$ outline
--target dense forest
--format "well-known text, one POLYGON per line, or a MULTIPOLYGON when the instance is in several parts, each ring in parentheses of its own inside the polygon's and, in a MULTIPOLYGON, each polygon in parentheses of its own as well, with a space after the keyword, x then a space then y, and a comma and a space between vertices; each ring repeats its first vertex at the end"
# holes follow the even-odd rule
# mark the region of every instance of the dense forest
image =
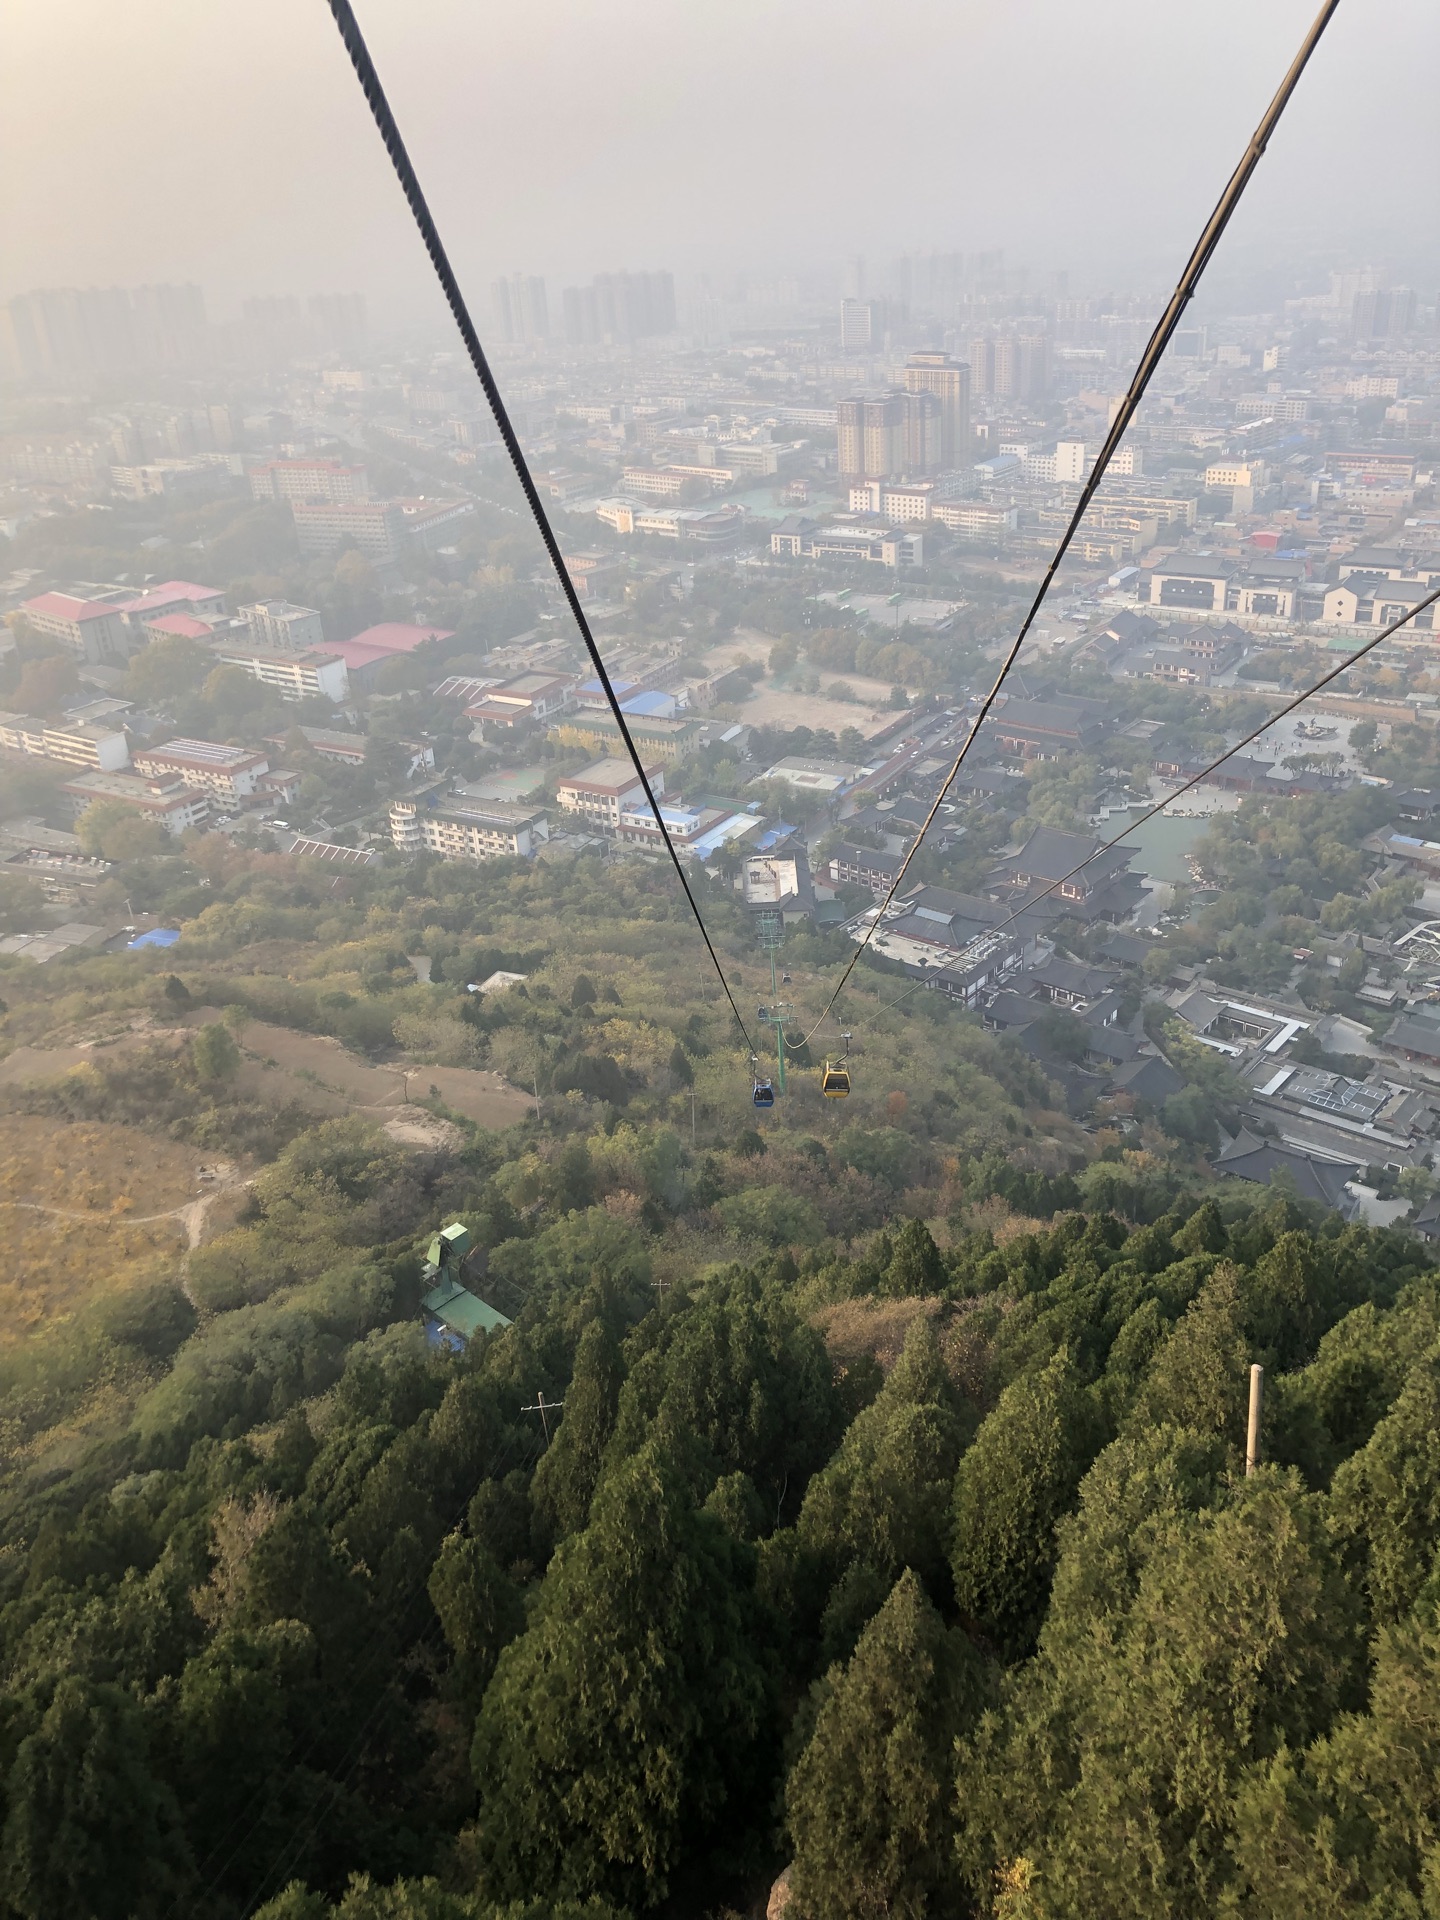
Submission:
MULTIPOLYGON (((5 1059, 62 1065, 0 1086, 7 1178, 33 1138, 143 1187, 161 1165, 230 1156, 238 1181, 188 1252, 152 1246, 128 1196, 16 1237, 32 1275, 0 1357, 0 1912, 8 1919, 492 1920, 881 1916, 1422 1915, 1440 1889, 1440 1584, 1440 1284, 1419 1243, 1309 1211, 1283 1192, 1217 1186, 1203 1154, 1154 1113, 1084 1131, 1059 1111, 1038 1063, 924 994, 896 1006, 884 971, 857 974, 853 1097, 830 1103, 803 1051, 773 1115, 754 1112, 744 1051, 709 987, 662 869, 634 861, 330 871, 209 845, 130 867, 131 884, 183 929, 171 950, 3 965, 5 1059), (453 1353, 428 1344, 419 1310, 429 1235, 455 1219, 474 1239, 473 1285, 514 1324, 453 1353), (1263 1466, 1242 1470, 1248 1369, 1267 1368, 1263 1466), (516 1112, 503 1127, 466 1117, 498 1084, 516 1112), (375 1107, 367 1076, 400 1075, 408 1105, 375 1107), (525 976, 503 992, 468 991, 496 968, 525 976), (419 1143, 382 1123, 395 1110, 427 1124, 419 1143), (314 1070, 265 1057, 305 1043, 314 1070)), ((704 904, 742 1001, 768 989, 769 967, 719 880, 704 904)), ((795 931, 785 958, 812 983, 839 968, 833 936, 795 931)))
POLYGON ((457 1915, 743 1912, 787 1863, 794 1914, 1422 1913, 1436 1886, 1439 1476, 1440 1288, 1413 1242, 1303 1215, 1284 1197, 1197 1202, 1116 1174, 1114 1204, 1003 1238, 978 1230, 942 1251, 918 1219, 852 1244, 714 1267, 656 1291, 640 1231, 619 1213, 567 1204, 597 1171, 575 1147, 552 1160, 520 1236, 504 1165, 475 1180, 466 1215, 526 1274, 514 1327, 455 1356, 428 1349, 414 1318, 415 1248, 373 1243, 374 1143, 343 1121, 297 1137, 240 1234, 288 1233, 312 1203, 351 1253, 318 1277, 215 1317, 199 1336, 168 1289, 133 1296, 112 1341, 173 1358, 119 1437, 53 1486, 27 1484, 6 1510, 3 1902, 15 1916, 457 1915), (1258 1357, 1270 1371, 1263 1469, 1241 1472, 1247 1368, 1258 1357), (549 1437, 533 1410, 563 1402, 549 1437))

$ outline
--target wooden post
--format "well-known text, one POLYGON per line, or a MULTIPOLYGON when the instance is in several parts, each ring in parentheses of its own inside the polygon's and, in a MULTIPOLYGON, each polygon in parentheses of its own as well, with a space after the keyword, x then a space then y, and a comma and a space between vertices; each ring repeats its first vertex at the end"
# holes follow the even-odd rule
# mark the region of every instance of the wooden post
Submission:
POLYGON ((1249 1405, 1246 1450, 1246 1477, 1254 1474, 1260 1462, 1260 1434, 1262 1413, 1264 1368, 1258 1364, 1252 1364, 1250 1371, 1249 1405))

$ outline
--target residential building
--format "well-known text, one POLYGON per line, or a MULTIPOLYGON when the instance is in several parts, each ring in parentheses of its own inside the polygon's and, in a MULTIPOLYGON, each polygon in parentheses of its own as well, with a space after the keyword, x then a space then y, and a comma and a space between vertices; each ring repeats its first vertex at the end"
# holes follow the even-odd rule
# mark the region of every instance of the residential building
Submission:
POLYGON ((179 778, 144 778, 130 773, 98 771, 83 773, 64 783, 61 790, 77 818, 96 802, 118 802, 175 837, 204 824, 210 815, 211 803, 207 792, 179 778))
POLYGON ((311 556, 331 554, 340 547, 352 547, 369 559, 383 563, 395 560, 401 551, 405 532, 403 511, 399 502, 362 500, 335 502, 295 500, 290 505, 301 553, 311 556))
POLYGON ((101 725, 84 723, 52 724, 40 719, 0 711, 0 749, 41 757, 69 765, 116 773, 127 767, 130 759, 128 741, 125 733, 101 725))
POLYGON ((290 702, 318 695, 338 704, 348 697, 348 679, 345 660, 329 650, 311 649, 301 653, 281 653, 246 645, 223 641, 215 645, 216 658, 223 664, 238 666, 262 684, 273 689, 290 702))
POLYGON ((664 269, 646 272, 614 272, 597 275, 588 288, 567 289, 562 297, 565 335, 570 344, 622 344, 676 331, 676 308, 673 275, 664 269))
POLYGON ((427 804, 425 797, 395 799, 391 804, 389 816, 393 843, 402 852, 432 851, 446 858, 481 862, 504 857, 529 858, 548 837, 548 816, 545 809, 474 799, 461 790, 439 804, 427 804))
POLYGON ((931 517, 959 537, 989 543, 1000 541, 1018 529, 1018 509, 1013 505, 975 500, 942 500, 932 504, 931 517))
POLYGON ((476 512, 473 499, 422 496, 399 501, 404 529, 408 536, 430 551, 449 543, 454 537, 444 529, 476 512))
POLYGON ((849 884, 868 887, 878 897, 883 897, 895 880, 903 863, 903 855, 845 844, 836 849, 828 862, 825 877, 832 885, 849 884))
POLYGON ((181 616, 204 623, 204 630, 208 632, 227 617, 226 596, 222 590, 189 581, 173 580, 150 586, 141 594, 120 599, 115 602, 134 638, 152 629, 157 622, 172 616, 181 616))
POLYGON ((487 689, 478 701, 466 708, 467 716, 478 723, 509 728, 525 723, 551 720, 568 710, 573 703, 574 683, 569 677, 530 673, 487 689))
POLYGON ((128 633, 122 609, 114 603, 90 600, 65 592, 50 592, 21 603, 20 611, 35 632, 59 640, 90 665, 122 663, 129 657, 128 633))
POLYGON ((941 468, 950 469, 968 462, 970 455, 970 367, 942 352, 921 351, 912 354, 906 364, 903 377, 906 391, 912 394, 926 392, 934 395, 939 405, 940 448, 939 463, 941 468))
POLYGON ((936 483, 932 481, 890 482, 867 480, 851 486, 849 494, 850 511, 878 515, 896 523, 910 523, 928 519, 936 502, 936 483))
POLYGON ((370 501, 368 470, 363 466, 347 465, 338 461, 319 459, 290 459, 273 461, 250 469, 249 476, 252 496, 256 499, 294 502, 356 503, 370 501))
POLYGON ((545 340, 549 336, 548 303, 544 277, 516 274, 492 282, 492 302, 499 338, 508 344, 521 344, 545 340))
POLYGON ((843 298, 840 303, 839 320, 839 344, 842 352, 862 351, 881 344, 883 337, 883 312, 880 303, 856 298, 843 298))
POLYGON ((237 808, 258 797, 262 777, 270 771, 266 755, 239 747, 197 739, 178 738, 157 746, 138 751, 132 761, 138 775, 160 779, 172 775, 207 791, 227 808, 237 808))
MULTIPOLYGON (((644 787, 632 763, 627 760, 610 758, 598 762, 576 774, 563 777, 557 784, 557 801, 563 811, 582 818, 593 825, 619 832, 622 814, 647 809, 644 787)), ((646 774, 657 801, 664 794, 664 771, 657 765, 646 765, 646 774)))
POLYGON ((256 644, 268 650, 296 652, 324 646, 323 620, 319 612, 280 599, 238 608, 238 617, 243 620, 256 644))

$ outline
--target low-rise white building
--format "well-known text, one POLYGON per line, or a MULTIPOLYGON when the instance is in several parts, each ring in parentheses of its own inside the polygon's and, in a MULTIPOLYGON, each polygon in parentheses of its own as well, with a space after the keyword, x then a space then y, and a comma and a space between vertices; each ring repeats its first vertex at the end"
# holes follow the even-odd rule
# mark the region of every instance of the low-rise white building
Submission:
POLYGON ((190 828, 204 825, 211 812, 210 798, 204 791, 179 779, 146 779, 134 774, 96 771, 79 775, 61 787, 77 819, 97 802, 117 802, 164 829, 171 837, 178 837, 190 828))
POLYGON ((263 776, 270 772, 268 759, 263 753, 203 740, 178 738, 155 747, 143 749, 135 754, 133 763, 137 774, 157 778, 176 777, 206 790, 227 807, 238 807, 257 796, 263 776))
POLYGON ((504 857, 530 858, 538 845, 548 839, 548 816, 545 809, 475 799, 460 793, 433 807, 423 797, 398 799, 391 803, 390 813, 391 837, 396 848, 405 852, 432 851, 446 858, 481 862, 504 857))
MULTIPOLYGON (((576 774, 564 777, 557 784, 557 801, 563 811, 580 817, 594 825, 618 832, 622 814, 647 809, 643 784, 630 761, 610 758, 597 762, 576 774)), ((658 801, 664 791, 663 771, 657 765, 645 768, 652 790, 658 801)))

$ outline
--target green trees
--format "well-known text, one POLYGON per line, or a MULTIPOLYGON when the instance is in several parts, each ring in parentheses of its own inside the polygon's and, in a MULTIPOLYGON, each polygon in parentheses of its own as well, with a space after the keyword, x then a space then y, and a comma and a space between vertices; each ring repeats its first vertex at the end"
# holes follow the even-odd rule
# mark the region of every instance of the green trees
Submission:
POLYGON ((1069 1506, 1100 1441, 1097 1416, 1068 1356, 1062 1349, 1035 1376, 1025 1376, 1008 1387, 961 1462, 954 1490, 952 1567, 958 1606, 1009 1658, 1023 1653, 1032 1645, 1044 1613, 1055 1556, 1055 1527, 1069 1506))
POLYGON ((452 1655, 456 1692, 472 1714, 477 1710, 503 1649, 521 1630, 525 1621, 521 1594, 483 1542, 455 1534, 446 1540, 429 1576, 428 1591, 452 1655))
POLYGON ((618 1467, 600 1487, 589 1528, 562 1545, 546 1578, 529 1629, 502 1654, 477 1724, 472 1761, 482 1800, 473 1840, 486 1880, 498 1897, 580 1898, 606 1892, 645 1908, 660 1903, 681 1856, 699 1849, 753 1792, 755 1763, 769 1713, 767 1680, 746 1633, 751 1613, 734 1542, 718 1522, 695 1508, 663 1449, 652 1445, 618 1467))
POLYGON ((178 1888, 178 1873, 187 1864, 173 1797, 151 1775, 145 1716, 123 1687, 70 1676, 60 1678, 38 1727, 19 1742, 7 1785, 8 1808, 0 1851, 0 1887, 9 1906, 26 1920, 48 1920, 61 1915, 85 1916, 85 1920, 145 1920, 165 1913, 178 1888))
POLYGON ((223 1023, 216 1021, 203 1026, 195 1035, 191 1043, 191 1059, 197 1077, 203 1081, 223 1081, 232 1079, 240 1067, 240 1051, 231 1033, 223 1023))
POLYGON ((1101 1912, 1145 1920, 1214 1914, 1233 1885, 1237 1798, 1248 1769, 1312 1739, 1360 1693, 1353 1603, 1331 1551, 1316 1498, 1273 1469, 1224 1492, 1203 1444, 1173 1431, 1140 1444, 1124 1440, 1097 1464, 1078 1520, 1067 1526, 1055 1602, 1036 1660, 1016 1673, 1007 1688, 1005 1715, 987 1720, 961 1755, 962 1861, 977 1890, 1008 1863, 1025 1862, 1033 1911, 1070 1920, 1101 1912))
POLYGON ((577 1349, 574 1371, 564 1399, 564 1413, 556 1437, 539 1462, 531 1491, 534 1508, 557 1541, 585 1527, 606 1449, 614 1429, 624 1369, 619 1350, 602 1321, 594 1320, 586 1327, 577 1349))
POLYGON ((862 1566, 878 1576, 882 1594, 904 1567, 914 1568, 938 1597, 945 1593, 947 1515, 962 1435, 954 1397, 928 1320, 913 1322, 903 1354, 874 1402, 857 1416, 834 1458, 810 1483, 797 1524, 798 1543, 818 1568, 827 1591, 844 1574, 862 1566))
POLYGON ((948 1631, 914 1571, 907 1570, 862 1635, 849 1664, 826 1675, 812 1735, 788 1777, 785 1793, 786 1822, 795 1847, 793 1886, 801 1911, 818 1916, 903 1916, 907 1920, 955 1910, 954 1817, 950 1780, 951 1746, 975 1707, 979 1690, 978 1660, 960 1633, 948 1631))

